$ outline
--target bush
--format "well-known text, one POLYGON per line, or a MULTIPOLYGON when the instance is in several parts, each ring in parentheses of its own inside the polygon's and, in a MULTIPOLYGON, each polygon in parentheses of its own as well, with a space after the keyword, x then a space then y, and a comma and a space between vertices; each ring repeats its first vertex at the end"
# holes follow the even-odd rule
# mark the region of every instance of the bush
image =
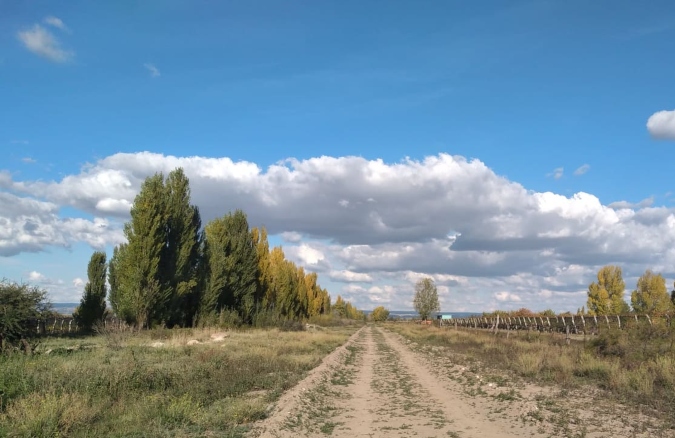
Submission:
POLYGON ((51 315, 51 303, 46 299, 47 292, 37 287, 32 287, 26 284, 20 284, 2 279, 0 283, 0 351, 16 348, 27 350, 31 348, 26 340, 37 336, 36 325, 38 319, 51 315))
POLYGON ((389 316, 389 310, 388 310, 382 306, 378 306, 380 307, 375 308, 370 315, 371 319, 376 322, 382 322, 387 320, 389 316))

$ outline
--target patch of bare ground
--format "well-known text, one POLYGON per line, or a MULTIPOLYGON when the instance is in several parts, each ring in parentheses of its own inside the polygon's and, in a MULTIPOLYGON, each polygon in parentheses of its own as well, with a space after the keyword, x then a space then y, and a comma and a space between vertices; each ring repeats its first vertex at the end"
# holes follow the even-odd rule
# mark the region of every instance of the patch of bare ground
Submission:
POLYGON ((498 370, 489 369, 444 347, 419 345, 380 327, 366 326, 352 336, 347 343, 333 352, 298 385, 282 396, 271 415, 251 431, 251 436, 284 437, 330 436, 339 437, 384 437, 407 436, 476 438, 481 437, 610 437, 614 438, 643 437, 673 437, 673 431, 661 428, 652 418, 626 406, 607 401, 598 393, 583 393, 554 386, 537 386, 498 370))
MULTIPOLYGON (((675 437, 674 431, 663 427, 663 422, 631 406, 624 405, 609 398, 601 390, 567 389, 557 386, 541 386, 527 382, 503 370, 489 369, 476 360, 472 360, 445 347, 420 345, 397 334, 384 332, 391 345, 401 347, 402 355, 429 371, 438 382, 437 391, 447 394, 446 399, 456 399, 462 412, 477 426, 486 422, 500 425, 502 429, 498 433, 481 436, 522 436, 615 438, 642 437, 675 437)), ((457 436, 474 436, 463 434, 457 436)))

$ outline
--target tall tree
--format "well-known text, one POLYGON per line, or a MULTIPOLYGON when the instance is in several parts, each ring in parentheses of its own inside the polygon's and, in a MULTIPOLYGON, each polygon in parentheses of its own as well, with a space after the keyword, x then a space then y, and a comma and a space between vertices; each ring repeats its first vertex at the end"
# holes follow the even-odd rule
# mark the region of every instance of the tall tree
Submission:
POLYGON ((161 254, 160 275, 159 280, 166 293, 170 298, 165 314, 160 316, 171 326, 176 325, 187 326, 192 325, 199 306, 198 281, 198 270, 200 258, 201 236, 201 218, 198 208, 190 203, 190 192, 189 181, 181 168, 177 168, 168 175, 165 184, 166 213, 165 211, 166 243, 161 254))
POLYGON ((637 285, 637 289, 632 292, 631 301, 633 308, 636 313, 653 314, 662 314, 673 310, 673 304, 669 297, 665 281, 661 274, 654 274, 649 268, 638 280, 637 285))
POLYGON ((591 315, 613 315, 625 313, 629 311, 628 305, 623 298, 625 287, 625 283, 622 277, 622 269, 617 266, 609 265, 601 268, 598 272, 597 277, 597 281, 590 284, 588 290, 588 298, 587 302, 588 312, 591 315))
POLYGON ((258 264, 258 285, 259 289, 258 294, 262 301, 262 307, 266 309, 274 309, 275 302, 271 285, 272 278, 270 256, 270 252, 266 229, 263 227, 259 228, 253 228, 251 231, 252 238, 256 248, 256 253, 258 264))
POLYGON ((433 311, 440 311, 440 305, 437 290, 433 280, 429 277, 425 277, 417 282, 415 288, 415 294, 413 302, 415 309, 423 320, 427 320, 433 311))
POLYGON ((205 252, 207 267, 207 279, 206 288, 202 302, 202 313, 208 313, 226 308, 236 309, 244 321, 250 322, 255 308, 258 289, 258 259, 256 253, 256 247, 249 229, 245 213, 239 209, 235 212, 209 222, 205 228, 205 252))
POLYGON ((106 297, 107 293, 106 278, 107 271, 106 256, 104 252, 97 251, 92 254, 88 266, 88 281, 85 286, 83 295, 80 304, 73 314, 74 319, 83 330, 87 331, 91 331, 93 325, 103 320, 106 310, 106 297))
POLYGON ((112 284, 116 285, 112 297, 119 316, 125 318, 127 322, 141 326, 150 326, 154 315, 162 315, 170 297, 161 283, 160 268, 161 259, 167 239, 165 195, 162 173, 157 173, 144 181, 131 209, 131 220, 125 224, 124 231, 128 243, 120 247, 114 260, 112 284))

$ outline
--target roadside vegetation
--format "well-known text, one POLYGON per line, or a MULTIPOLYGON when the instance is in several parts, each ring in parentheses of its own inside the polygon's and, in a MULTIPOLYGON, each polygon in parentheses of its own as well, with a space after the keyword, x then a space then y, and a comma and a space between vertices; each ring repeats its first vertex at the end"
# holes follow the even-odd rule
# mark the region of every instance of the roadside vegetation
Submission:
POLYGON ((0 436, 16 437, 93 436, 239 436, 248 430, 250 423, 265 417, 269 405, 284 391, 294 385, 327 354, 343 343, 360 325, 343 321, 345 325, 308 331, 254 330, 250 329, 224 332, 213 329, 159 329, 136 332, 109 332, 96 336, 46 339, 32 355, 18 353, 0 354, 0 436))
POLYGON ((487 331, 444 328, 405 323, 389 323, 386 327, 423 346, 446 347, 454 362, 465 365, 478 364, 512 374, 515 379, 523 379, 545 384, 556 384, 568 389, 606 390, 606 396, 645 408, 667 421, 670 427, 675 427, 675 324, 668 326, 666 318, 649 324, 645 322, 620 330, 605 331, 598 336, 566 344, 564 335, 529 331, 511 332, 507 339, 505 332, 495 334, 487 331))

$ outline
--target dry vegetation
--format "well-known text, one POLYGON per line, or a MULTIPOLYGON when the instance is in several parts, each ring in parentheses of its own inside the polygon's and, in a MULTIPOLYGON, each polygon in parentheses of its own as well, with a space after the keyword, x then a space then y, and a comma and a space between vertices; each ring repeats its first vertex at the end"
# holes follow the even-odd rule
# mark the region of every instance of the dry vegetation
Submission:
POLYGON ((265 417, 269 405, 285 390, 293 386, 328 353, 343 343, 356 330, 355 326, 296 332, 273 330, 230 331, 225 338, 211 329, 155 330, 138 333, 109 333, 99 336, 74 339, 56 338, 46 340, 35 355, 12 354, 0 356, 0 436, 52 437, 57 436, 239 436, 248 430, 250 423, 265 417))
POLYGON ((675 428, 675 327, 668 326, 665 320, 661 323, 643 324, 624 330, 614 330, 595 336, 573 341, 569 346, 565 341, 564 335, 534 332, 510 332, 508 339, 505 332, 496 334, 485 331, 433 327, 402 323, 388 323, 387 327, 420 345, 445 347, 452 352, 455 361, 478 362, 487 367, 505 371, 517 378, 548 384, 558 384, 563 388, 605 392, 604 396, 639 407, 640 411, 647 411, 665 421, 667 428, 675 428))

